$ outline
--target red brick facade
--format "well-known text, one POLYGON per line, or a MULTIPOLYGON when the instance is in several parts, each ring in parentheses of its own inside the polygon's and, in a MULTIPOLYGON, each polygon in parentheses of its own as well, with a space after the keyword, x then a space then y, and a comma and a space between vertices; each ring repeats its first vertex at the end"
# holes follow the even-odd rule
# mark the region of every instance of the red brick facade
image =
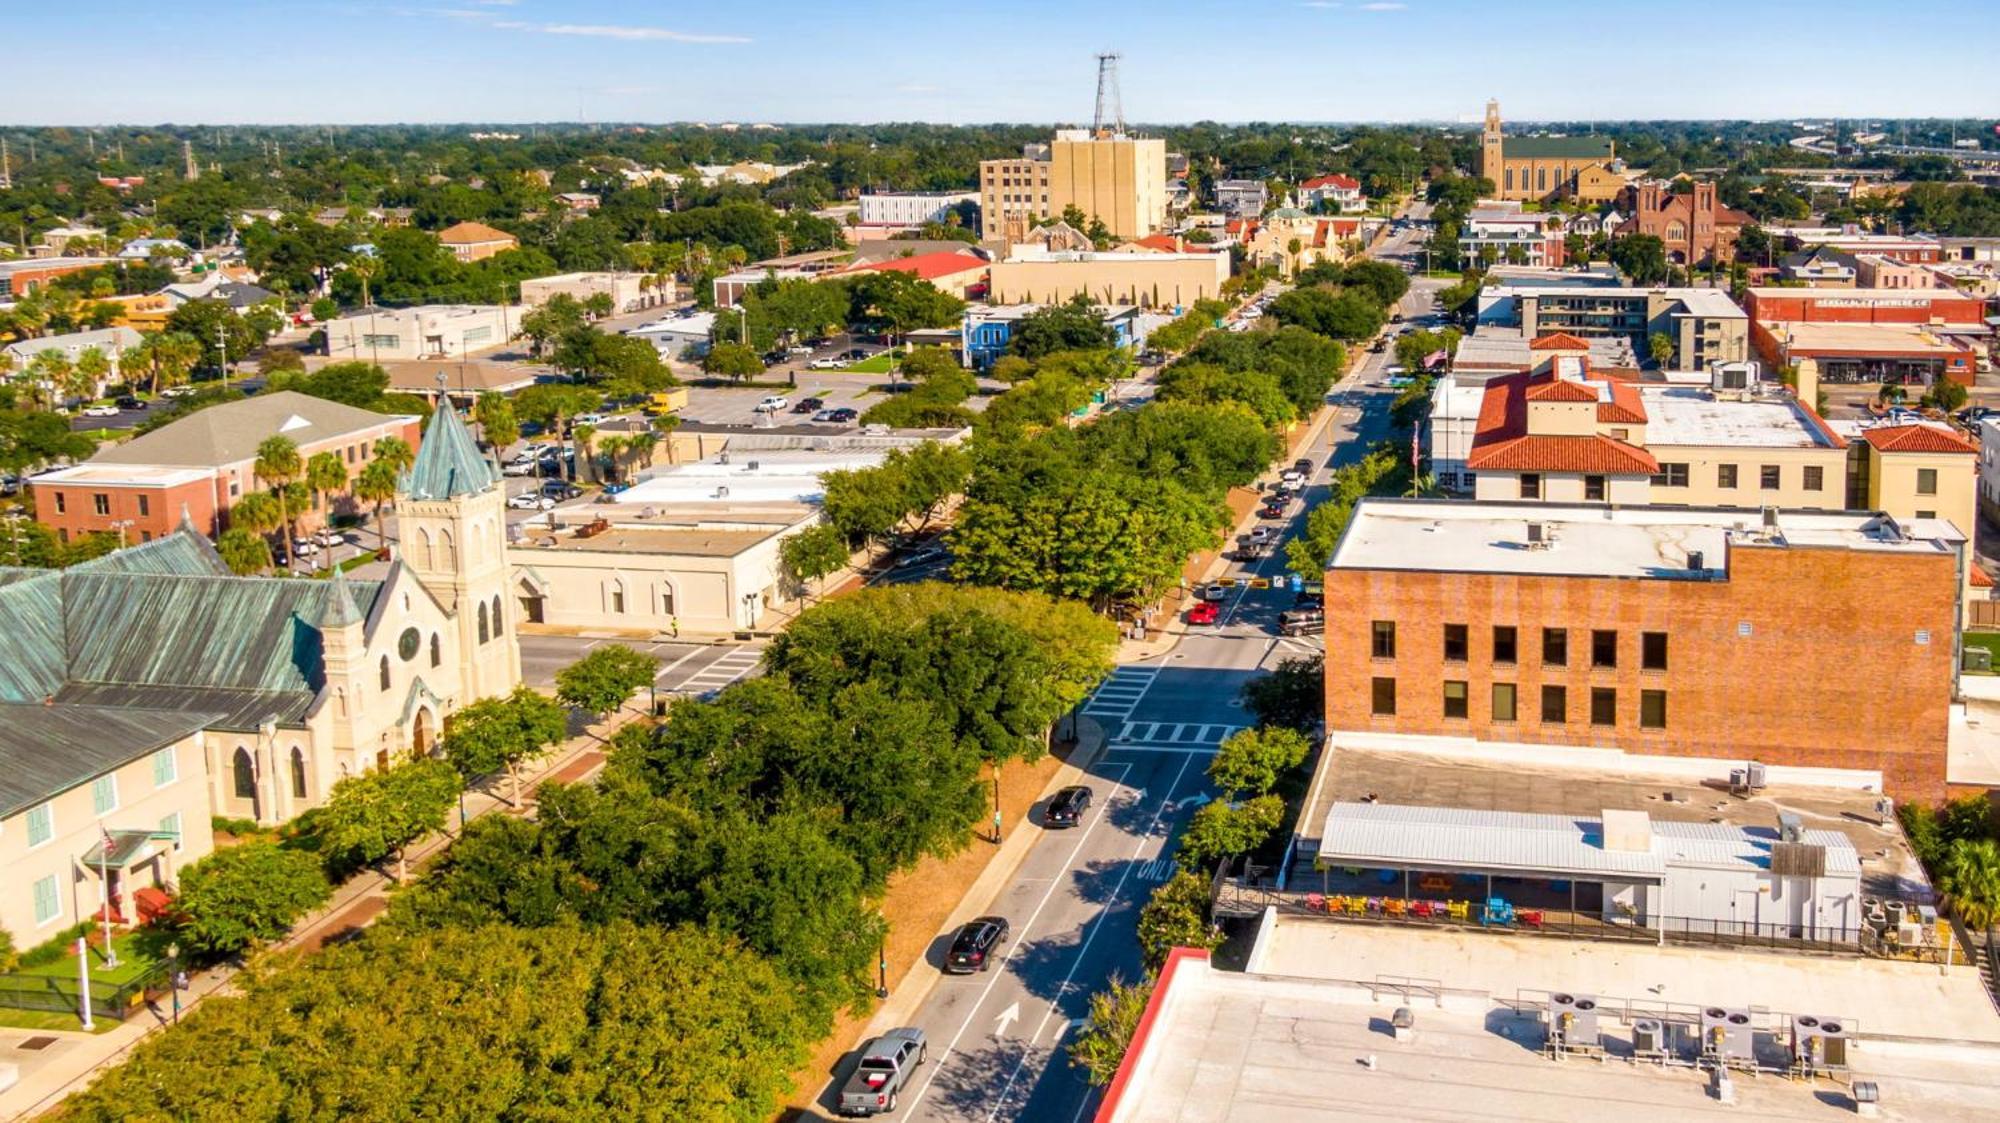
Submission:
POLYGON ((1950 290, 1858 290, 1752 289, 1745 295, 1746 311, 1752 321, 1779 322, 1878 324, 1926 324, 1935 319, 1947 325, 1976 326, 1982 323, 1985 313, 1982 300, 1950 290))
POLYGON ((1716 185, 1711 182, 1696 182, 1690 194, 1674 194, 1651 182, 1627 191, 1626 203, 1633 216, 1618 227, 1620 236, 1639 234, 1660 237, 1669 261, 1679 264, 1699 264, 1712 261, 1726 263, 1734 260, 1736 242, 1743 226, 1749 223, 1749 216, 1721 204, 1716 195, 1716 185))
POLYGON ((217 479, 209 477, 154 486, 125 483, 94 483, 84 480, 51 484, 29 481, 37 520, 53 529, 65 543, 94 532, 119 533, 121 522, 131 524, 122 528, 130 545, 168 535, 180 522, 184 504, 195 528, 212 536, 218 532, 217 479))
POLYGON ((1706 581, 1336 569, 1325 576, 1329 612, 1326 667, 1327 729, 1623 749, 1628 752, 1882 772, 1890 794, 1934 800, 1944 792, 1948 711, 1952 689, 1958 578, 1954 556, 1846 549, 1742 547, 1729 550, 1727 579, 1706 581), (1664 727, 1641 727, 1642 691, 1664 694, 1664 727), (1616 667, 1594 667, 1593 631, 1614 631, 1616 667), (1565 722, 1542 721, 1543 686, 1563 687, 1565 722), (1544 628, 1564 630, 1567 664, 1544 664, 1544 628), (1595 689, 1609 689, 1616 719, 1609 726, 1592 723, 1595 689), (1648 632, 1665 635, 1664 670, 1643 667, 1648 632), (1375 621, 1394 623, 1393 658, 1375 658, 1375 621), (1515 720, 1496 719, 1495 683, 1514 686, 1515 720), (1464 683, 1465 717, 1445 717, 1447 682, 1464 683), (1394 681, 1394 715, 1376 714, 1377 678, 1394 681), (1514 661, 1496 663, 1496 627, 1513 628, 1514 661), (1464 659, 1446 660, 1447 625, 1464 625, 1464 659), (1896 589, 1894 611, 1882 610, 1883 589, 1896 589))

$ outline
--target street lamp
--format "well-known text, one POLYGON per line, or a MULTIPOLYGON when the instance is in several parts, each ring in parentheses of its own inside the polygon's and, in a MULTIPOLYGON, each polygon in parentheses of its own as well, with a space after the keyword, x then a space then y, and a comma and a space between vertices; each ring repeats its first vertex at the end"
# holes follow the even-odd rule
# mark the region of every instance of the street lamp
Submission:
POLYGON ((878 984, 876 991, 877 999, 887 999, 889 992, 886 977, 886 935, 884 935, 878 946, 878 984))
POLYGON ((169 966, 169 981, 172 994, 172 1005, 173 1023, 178 1024, 181 1006, 180 992, 184 984, 184 979, 179 968, 180 951, 177 942, 170 942, 166 949, 169 966))
POLYGON ((1001 799, 999 766, 996 762, 994 766, 993 786, 994 802, 994 808, 992 820, 993 830, 992 842, 997 845, 1002 842, 1002 829, 1003 817, 1001 807, 1001 799))
POLYGON ((115 521, 108 525, 116 531, 119 538, 119 550, 126 547, 126 530, 134 525, 134 520, 125 519, 115 521))

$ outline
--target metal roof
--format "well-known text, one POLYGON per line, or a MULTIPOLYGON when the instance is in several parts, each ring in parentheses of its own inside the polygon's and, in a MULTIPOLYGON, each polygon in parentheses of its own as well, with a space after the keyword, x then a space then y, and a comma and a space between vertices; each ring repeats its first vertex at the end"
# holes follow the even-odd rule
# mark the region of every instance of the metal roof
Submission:
POLYGON ((1592 876, 1611 875, 1657 881, 1664 875, 1665 862, 1653 852, 1603 850, 1601 821, 1578 817, 1360 803, 1336 803, 1329 811, 1318 854, 1322 864, 1402 867, 1417 866, 1592 876))
MULTIPOLYGON (((0 819, 12 815, 189 736, 205 727, 207 715, 187 712, 74 705, 0 704, 0 819)), ((184 770, 198 767, 199 761, 182 760, 184 770)))
POLYGON ((117 445, 106 447, 91 458, 90 463, 134 464, 212 467, 254 460, 261 441, 281 433, 302 448, 389 425, 399 418, 292 391, 278 391, 209 407, 117 445))
POLYGON ((437 500, 482 492, 495 485, 500 479, 499 469, 482 455, 452 404, 446 398, 433 414, 422 438, 414 463, 401 479, 399 489, 412 499, 437 500))
MULTIPOLYGON (((1362 803, 1336 803, 1329 809, 1318 854, 1321 864, 1452 869, 1584 877, 1612 877, 1658 881, 1673 867, 1770 869, 1771 847, 1780 840, 1776 829, 1738 825, 1651 821, 1649 850, 1605 850, 1603 821, 1588 817, 1362 803)), ((1807 830, 1800 841, 1825 848, 1827 875, 1859 876, 1859 857, 1847 835, 1835 831, 1807 830)))

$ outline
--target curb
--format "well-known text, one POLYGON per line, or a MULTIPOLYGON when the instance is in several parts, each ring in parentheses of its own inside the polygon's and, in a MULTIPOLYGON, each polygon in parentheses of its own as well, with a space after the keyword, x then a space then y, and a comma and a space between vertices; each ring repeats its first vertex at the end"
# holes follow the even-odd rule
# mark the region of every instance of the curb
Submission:
MULTIPOLYGON (((1044 827, 1024 819, 961 898, 935 936, 945 935, 975 916, 982 915, 999 892, 1010 883, 1034 843, 1045 833, 1044 827)), ((865 1040, 903 1023, 925 1002, 943 975, 925 956, 904 977, 901 984, 878 1007, 863 1028, 859 1040, 865 1040)), ((1108 748, 1108 738, 1101 724, 1091 717, 1077 716, 1078 747, 1047 783, 1037 800, 1080 780, 1085 768, 1108 748)))

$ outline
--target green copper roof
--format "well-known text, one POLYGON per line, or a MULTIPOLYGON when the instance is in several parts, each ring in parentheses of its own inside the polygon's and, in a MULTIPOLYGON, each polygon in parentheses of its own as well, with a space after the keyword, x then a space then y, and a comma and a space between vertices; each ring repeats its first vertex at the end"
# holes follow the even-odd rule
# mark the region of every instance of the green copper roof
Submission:
POLYGON ((318 623, 321 628, 343 627, 364 621, 365 617, 355 602, 344 570, 336 567, 334 575, 330 581, 321 618, 318 623))
MULTIPOLYGON (((111 709, 94 706, 0 704, 0 818, 7 817, 182 739, 204 727, 205 714, 143 709, 111 709)), ((179 765, 182 776, 201 766, 184 756, 179 765)))
POLYGON ((476 443, 446 397, 434 413, 424 433, 413 465, 400 479, 400 490, 409 497, 422 500, 446 499, 482 492, 498 483, 499 475, 493 464, 480 454, 476 443))
POLYGON ((1557 137, 1505 137, 1502 142, 1503 159, 1540 159, 1609 160, 1613 155, 1613 143, 1610 137, 1585 135, 1557 137))

